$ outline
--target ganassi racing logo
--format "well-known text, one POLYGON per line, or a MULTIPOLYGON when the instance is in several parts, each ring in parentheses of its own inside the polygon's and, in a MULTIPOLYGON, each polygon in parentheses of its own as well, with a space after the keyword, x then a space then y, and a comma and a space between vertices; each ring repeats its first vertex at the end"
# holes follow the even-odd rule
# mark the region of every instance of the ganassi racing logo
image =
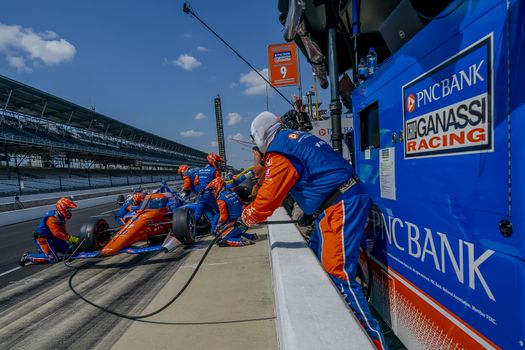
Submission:
POLYGON ((406 108, 409 113, 412 113, 415 109, 416 102, 416 98, 415 98, 414 94, 411 94, 407 97, 406 102, 406 108))
POLYGON ((492 33, 403 86, 404 120, 406 141, 405 146, 405 158, 444 156, 493 151, 493 109, 492 102, 493 96, 492 73, 492 33))

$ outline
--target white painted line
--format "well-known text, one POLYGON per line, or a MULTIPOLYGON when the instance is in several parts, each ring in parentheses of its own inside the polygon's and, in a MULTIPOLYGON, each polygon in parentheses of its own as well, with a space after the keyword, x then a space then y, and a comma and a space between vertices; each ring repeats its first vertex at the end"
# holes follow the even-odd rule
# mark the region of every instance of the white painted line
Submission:
POLYGON ((2 273, 0 273, 0 277, 8 274, 17 270, 21 269, 23 267, 17 267, 12 269, 11 269, 2 273))
POLYGON ((98 215, 103 215, 118 211, 118 209, 111 209, 113 210, 109 210, 101 213, 98 215))

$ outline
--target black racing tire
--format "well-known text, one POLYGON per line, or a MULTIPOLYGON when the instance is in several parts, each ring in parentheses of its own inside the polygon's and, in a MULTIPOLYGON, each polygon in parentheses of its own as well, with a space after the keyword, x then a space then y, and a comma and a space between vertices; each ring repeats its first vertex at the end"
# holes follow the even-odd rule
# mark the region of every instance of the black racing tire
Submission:
POLYGON ((180 241, 184 244, 188 245, 194 242, 195 238, 196 230, 195 218, 192 211, 188 208, 178 208, 173 212, 172 221, 172 227, 173 235, 180 241))
POLYGON ((209 221, 203 216, 203 219, 195 222, 197 232, 198 231, 202 231, 210 229, 211 225, 209 221))
POLYGON ((95 218, 82 225, 79 236, 81 240, 85 240, 80 251, 91 251, 100 250, 108 243, 111 238, 111 231, 109 230, 109 226, 106 220, 98 218, 95 218))
POLYGON ((118 195, 117 200, 117 204, 118 206, 122 206, 125 202, 126 198, 123 194, 119 194, 121 195, 118 195))

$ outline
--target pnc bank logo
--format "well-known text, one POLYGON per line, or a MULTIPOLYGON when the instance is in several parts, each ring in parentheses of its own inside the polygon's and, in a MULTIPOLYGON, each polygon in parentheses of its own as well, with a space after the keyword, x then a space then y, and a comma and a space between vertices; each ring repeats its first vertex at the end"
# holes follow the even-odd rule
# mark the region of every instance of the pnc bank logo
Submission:
POLYGON ((409 113, 412 113, 415 109, 416 99, 414 95, 415 94, 409 94, 406 101, 406 108, 409 113))

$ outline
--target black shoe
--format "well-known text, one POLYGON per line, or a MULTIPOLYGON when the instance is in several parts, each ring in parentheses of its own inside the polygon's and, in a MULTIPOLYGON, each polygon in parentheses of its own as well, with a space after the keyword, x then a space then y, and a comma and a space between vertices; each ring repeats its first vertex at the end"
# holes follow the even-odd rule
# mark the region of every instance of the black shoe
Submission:
POLYGON ((245 245, 251 245, 255 244, 255 242, 243 236, 240 239, 243 244, 243 245, 247 246, 245 245))
POLYGON ((217 241, 217 245, 220 247, 228 247, 227 241, 222 239, 217 241))
POLYGON ((22 256, 19 261, 19 265, 22 267, 25 267, 27 262, 29 262, 29 261, 28 257, 30 253, 29 252, 25 252, 22 256))
POLYGON ((252 240, 254 240, 254 241, 259 239, 259 236, 255 233, 254 232, 252 240))

